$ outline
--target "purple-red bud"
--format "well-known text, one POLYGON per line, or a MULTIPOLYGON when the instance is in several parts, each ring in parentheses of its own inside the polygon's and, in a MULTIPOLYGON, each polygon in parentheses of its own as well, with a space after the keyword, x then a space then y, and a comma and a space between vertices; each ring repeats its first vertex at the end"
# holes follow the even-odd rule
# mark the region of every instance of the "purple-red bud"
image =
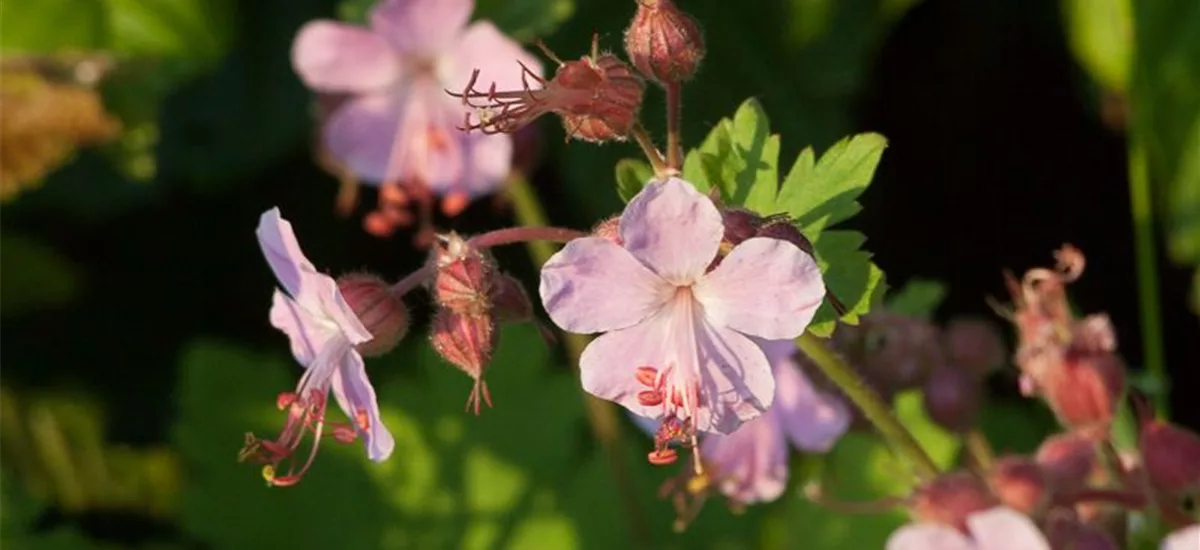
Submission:
POLYGON ((791 243, 810 255, 814 254, 812 243, 803 235, 789 218, 772 217, 764 220, 762 224, 758 229, 754 236, 780 239, 791 243))
POLYGON ((1124 389, 1125 367, 1119 358, 1111 352, 1091 353, 1078 353, 1073 349, 1069 349, 1059 364, 1046 369, 1040 381, 1043 396, 1062 424, 1070 429, 1101 433, 1106 432, 1115 414, 1124 389))
POLYGON ((1120 550, 1120 546, 1116 544, 1111 536, 1098 526, 1083 522, 1072 510, 1059 508, 1052 512, 1046 522, 1045 529, 1046 536, 1052 548, 1064 550, 1120 550))
POLYGON ((1042 443, 1035 455, 1035 462, 1041 466, 1054 493, 1072 493, 1085 488, 1088 480, 1097 465, 1097 453, 1095 444, 1092 440, 1077 433, 1068 432, 1051 436, 1042 443))
POLYGON ((706 52, 702 33, 696 21, 677 7, 672 0, 638 0, 638 7, 633 20, 625 33, 625 46, 629 58, 643 75, 662 84, 678 83, 690 79, 695 73, 706 52))
POLYGON ((969 318, 958 318, 950 321, 944 329, 943 338, 948 362, 958 368, 967 370, 981 377, 1005 362, 1007 353, 997 327, 992 323, 981 319, 969 318))
POLYGON ((441 307, 456 313, 471 315, 486 315, 492 307, 492 286, 496 269, 491 259, 456 234, 452 233, 439 240, 434 249, 434 259, 436 270, 432 285, 432 293, 437 304, 441 307))
POLYGON ((979 379, 966 370, 950 366, 938 366, 932 370, 923 385, 923 397, 925 408, 931 419, 941 426, 953 432, 964 433, 974 425, 981 404, 983 388, 979 379))
POLYGON ((1168 494, 1177 495, 1200 490, 1200 436, 1193 432, 1178 426, 1158 421, 1151 421, 1142 426, 1138 445, 1142 455, 1142 463, 1150 483, 1157 491, 1168 494))
POLYGON ((834 333, 834 339, 839 349, 845 350, 854 363, 860 364, 865 377, 894 392, 919 386, 931 371, 944 363, 937 327, 922 320, 885 311, 879 311, 867 315, 858 327, 844 326, 834 333))
POLYGON ((919 488, 913 496, 911 503, 913 515, 919 520, 951 526, 967 533, 966 518, 971 514, 992 508, 999 503, 982 479, 971 473, 959 471, 943 474, 919 488))
POLYGON ((644 81, 635 74, 631 67, 612 54, 605 53, 592 57, 585 57, 578 61, 568 62, 561 66, 554 79, 566 88, 584 90, 594 95, 572 108, 564 109, 561 113, 564 127, 569 137, 590 142, 625 141, 637 123, 645 87, 644 81))
POLYGON ((727 246, 731 249, 744 241, 757 235, 762 218, 753 212, 746 209, 735 207, 726 207, 721 210, 724 232, 722 248, 727 246))
POLYGON ((1022 457, 1010 456, 997 459, 988 473, 988 483, 994 493, 1003 504, 1028 515, 1036 515, 1042 511, 1049 501, 1048 483, 1044 471, 1035 461, 1022 457))
POLYGON ((497 321, 503 323, 507 322, 516 323, 526 322, 532 320, 534 316, 534 310, 530 299, 522 283, 514 277, 504 273, 497 273, 492 284, 492 302, 497 321))
POLYGON ((370 341, 358 344, 356 348, 362 355, 370 357, 378 356, 392 350, 404 338, 409 326, 409 315, 401 297, 394 294, 387 283, 377 276, 363 273, 351 273, 337 278, 337 285, 342 296, 363 325, 373 337, 370 341))

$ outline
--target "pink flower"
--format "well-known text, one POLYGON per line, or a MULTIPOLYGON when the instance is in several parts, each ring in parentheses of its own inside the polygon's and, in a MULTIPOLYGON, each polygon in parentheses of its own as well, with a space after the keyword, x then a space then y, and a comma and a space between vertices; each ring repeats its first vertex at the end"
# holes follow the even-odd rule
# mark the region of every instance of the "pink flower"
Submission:
POLYGON ((846 404, 839 398, 816 390, 795 360, 796 346, 792 340, 760 341, 762 348, 772 366, 776 385, 774 404, 760 417, 749 421, 729 435, 707 434, 699 445, 704 464, 711 466, 722 493, 734 501, 743 504, 775 501, 785 489, 788 478, 788 442, 804 452, 827 452, 849 427, 851 416, 846 404))
POLYGON ((462 88, 477 68, 501 86, 520 85, 518 62, 540 75, 541 64, 490 23, 482 20, 464 28, 474 7, 472 0, 382 0, 369 13, 369 29, 328 20, 311 21, 299 30, 292 48, 293 67, 307 86, 318 93, 346 93, 352 97, 334 110, 324 125, 324 144, 332 156, 348 170, 369 183, 407 182, 428 186, 435 194, 471 197, 491 192, 509 172, 512 153, 511 136, 468 134, 456 128, 465 122, 466 108, 444 90, 462 88))
POLYGON ((892 534, 887 541, 886 550, 1050 550, 1050 546, 1045 537, 1035 524, 1026 516, 1010 508, 1001 506, 972 514, 966 520, 969 536, 950 526, 932 523, 917 523, 904 526, 892 534))
POLYGON ((661 420, 660 434, 671 439, 694 439, 696 432, 731 433, 745 422, 761 415, 773 402, 776 384, 765 354, 749 336, 767 339, 792 339, 804 331, 824 297, 825 287, 814 259, 789 242, 768 238, 750 238, 732 249, 715 270, 706 270, 717 256, 724 230, 721 216, 714 204, 687 182, 675 177, 663 182, 651 182, 627 205, 619 225, 621 245, 602 237, 585 237, 570 242, 543 266, 539 293, 551 319, 563 329, 577 333, 605 332, 587 347, 580 360, 582 385, 590 394, 619 403, 636 414, 661 420))
POLYGON ((1163 540, 1160 550, 1200 550, 1200 524, 1195 524, 1175 531, 1163 540))
POLYGON ((306 369, 294 393, 280 394, 278 405, 289 413, 283 432, 276 441, 249 440, 246 453, 269 465, 266 473, 269 481, 277 485, 289 485, 299 480, 311 463, 323 431, 328 426, 339 441, 352 441, 361 436, 372 460, 381 461, 389 457, 394 447, 394 439, 381 420, 375 393, 366 374, 363 359, 354 346, 372 341, 372 336, 345 301, 334 279, 317 271, 300 249, 290 223, 282 219, 278 208, 272 208, 261 216, 257 234, 263 253, 283 290, 276 290, 270 314, 270 323, 288 336, 294 357, 306 369), (298 471, 293 470, 282 476, 275 474, 277 465, 291 456, 310 430, 316 438, 312 450, 298 471), (341 409, 352 422, 347 424, 328 424, 324 417, 327 397, 331 389, 341 409))

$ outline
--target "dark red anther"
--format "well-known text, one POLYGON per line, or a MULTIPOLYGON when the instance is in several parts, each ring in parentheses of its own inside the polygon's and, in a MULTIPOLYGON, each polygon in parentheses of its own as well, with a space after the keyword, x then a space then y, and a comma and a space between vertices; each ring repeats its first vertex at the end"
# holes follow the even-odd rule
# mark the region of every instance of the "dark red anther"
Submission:
POLYGON ((655 406, 660 405, 663 401, 663 396, 662 392, 651 390, 645 390, 647 391, 642 391, 637 394, 637 398, 640 404, 644 406, 655 406))
POLYGON ((638 382, 649 387, 655 387, 658 375, 658 372, 656 368, 649 366, 639 366, 635 372, 635 376, 638 382))
POLYGON ((656 449, 648 454, 648 461, 652 464, 658 466, 668 465, 674 463, 678 457, 678 453, 674 449, 666 448, 661 449, 656 449))
POLYGON ((347 444, 354 442, 357 438, 357 431, 350 426, 342 424, 335 427, 333 431, 333 438, 340 443, 347 444))
POLYGON ((294 392, 280 392, 277 397, 277 406, 279 410, 284 410, 289 407, 297 401, 298 397, 294 392))

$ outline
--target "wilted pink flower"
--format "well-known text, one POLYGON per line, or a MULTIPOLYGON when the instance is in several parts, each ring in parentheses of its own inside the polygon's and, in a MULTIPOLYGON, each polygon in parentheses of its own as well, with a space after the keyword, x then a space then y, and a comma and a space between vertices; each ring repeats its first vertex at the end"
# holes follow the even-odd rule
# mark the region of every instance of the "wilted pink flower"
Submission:
POLYGON ((792 340, 759 341, 772 368, 776 384, 774 404, 761 416, 746 423, 729 435, 707 434, 700 444, 700 452, 705 464, 709 465, 722 493, 739 504, 774 501, 783 493, 788 479, 788 441, 802 451, 827 452, 850 425, 851 415, 846 405, 840 398, 816 390, 794 359, 797 349, 792 340))
POLYGON ((968 535, 950 526, 936 523, 916 523, 903 526, 888 538, 886 550, 1050 550, 1050 546, 1045 537, 1030 518, 1012 509, 1003 506, 975 513, 967 517, 968 535))
POLYGON ((540 75, 541 64, 489 22, 481 21, 465 27, 475 4, 470 0, 383 0, 370 11, 368 29, 328 20, 308 22, 298 33, 292 49, 293 67, 308 87, 319 93, 344 93, 352 97, 331 113, 324 125, 324 145, 341 166, 369 183, 407 182, 426 186, 435 193, 465 206, 464 198, 489 193, 509 173, 513 147, 510 135, 468 134, 457 129, 467 115, 464 107, 444 90, 462 88, 477 69, 502 86, 519 86, 518 62, 540 75))
POLYGON ((571 241, 543 266, 539 293, 551 319, 565 330, 578 333, 606 332, 587 347, 580 360, 582 385, 590 394, 619 403, 638 415, 659 419, 682 439, 693 439, 696 432, 730 433, 766 410, 774 400, 775 384, 765 353, 748 336, 774 340, 794 338, 804 331, 826 293, 815 259, 793 245, 777 239, 751 238, 736 246, 713 271, 705 271, 718 252, 724 232, 721 216, 713 202, 684 180, 673 178, 648 184, 626 207, 619 225, 621 244, 602 237, 586 237, 571 241))
POLYGON ((1199 523, 1175 531, 1163 540, 1160 550, 1200 550, 1200 523, 1199 523))
POLYGON ((290 223, 281 218, 278 208, 272 208, 261 216, 257 234, 263 252, 283 291, 276 290, 270 314, 270 323, 288 336, 295 359, 306 369, 294 393, 282 393, 277 400, 278 406, 289 414, 283 432, 276 441, 257 440, 250 435, 242 457, 253 457, 267 466, 263 473, 273 485, 288 485, 296 483, 312 463, 321 435, 332 435, 340 441, 347 442, 362 436, 370 459, 381 462, 393 452, 394 439, 381 420, 375 393, 366 374, 363 359, 354 346, 370 342, 373 338, 343 297, 334 279, 317 271, 300 249, 290 223), (313 448, 297 471, 292 467, 283 476, 276 473, 276 466, 292 456, 310 430, 314 438, 313 448), (325 419, 326 401, 331 389, 339 405, 351 422, 347 424, 327 423, 325 419))

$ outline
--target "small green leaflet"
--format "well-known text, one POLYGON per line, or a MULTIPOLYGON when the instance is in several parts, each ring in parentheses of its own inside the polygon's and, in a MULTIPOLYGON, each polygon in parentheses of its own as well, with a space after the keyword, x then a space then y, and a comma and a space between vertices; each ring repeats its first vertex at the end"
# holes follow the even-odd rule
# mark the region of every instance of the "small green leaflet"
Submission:
MULTIPOLYGON (((786 214, 792 218, 805 236, 812 242, 828 288, 847 308, 840 320, 853 325, 883 296, 884 274, 871 260, 871 254, 861 248, 866 238, 856 231, 826 229, 852 217, 862 209, 857 199, 870 183, 887 142, 881 135, 872 133, 859 134, 839 141, 818 158, 811 147, 803 150, 780 185, 779 165, 780 137, 770 133, 768 118, 759 102, 752 98, 743 103, 731 118, 723 118, 716 124, 702 143, 686 155, 682 169, 682 176, 703 193, 717 188, 724 204, 744 207, 763 215, 786 214)), ((627 202, 644 185, 649 168, 639 161, 624 160, 617 167, 618 194, 627 202)), ((838 319, 831 305, 826 302, 817 313, 808 330, 826 338, 832 333, 838 319)))
POLYGON ((930 320, 945 298, 947 291, 946 285, 940 281, 917 278, 912 278, 901 287, 888 295, 885 305, 889 311, 926 320, 930 320))

